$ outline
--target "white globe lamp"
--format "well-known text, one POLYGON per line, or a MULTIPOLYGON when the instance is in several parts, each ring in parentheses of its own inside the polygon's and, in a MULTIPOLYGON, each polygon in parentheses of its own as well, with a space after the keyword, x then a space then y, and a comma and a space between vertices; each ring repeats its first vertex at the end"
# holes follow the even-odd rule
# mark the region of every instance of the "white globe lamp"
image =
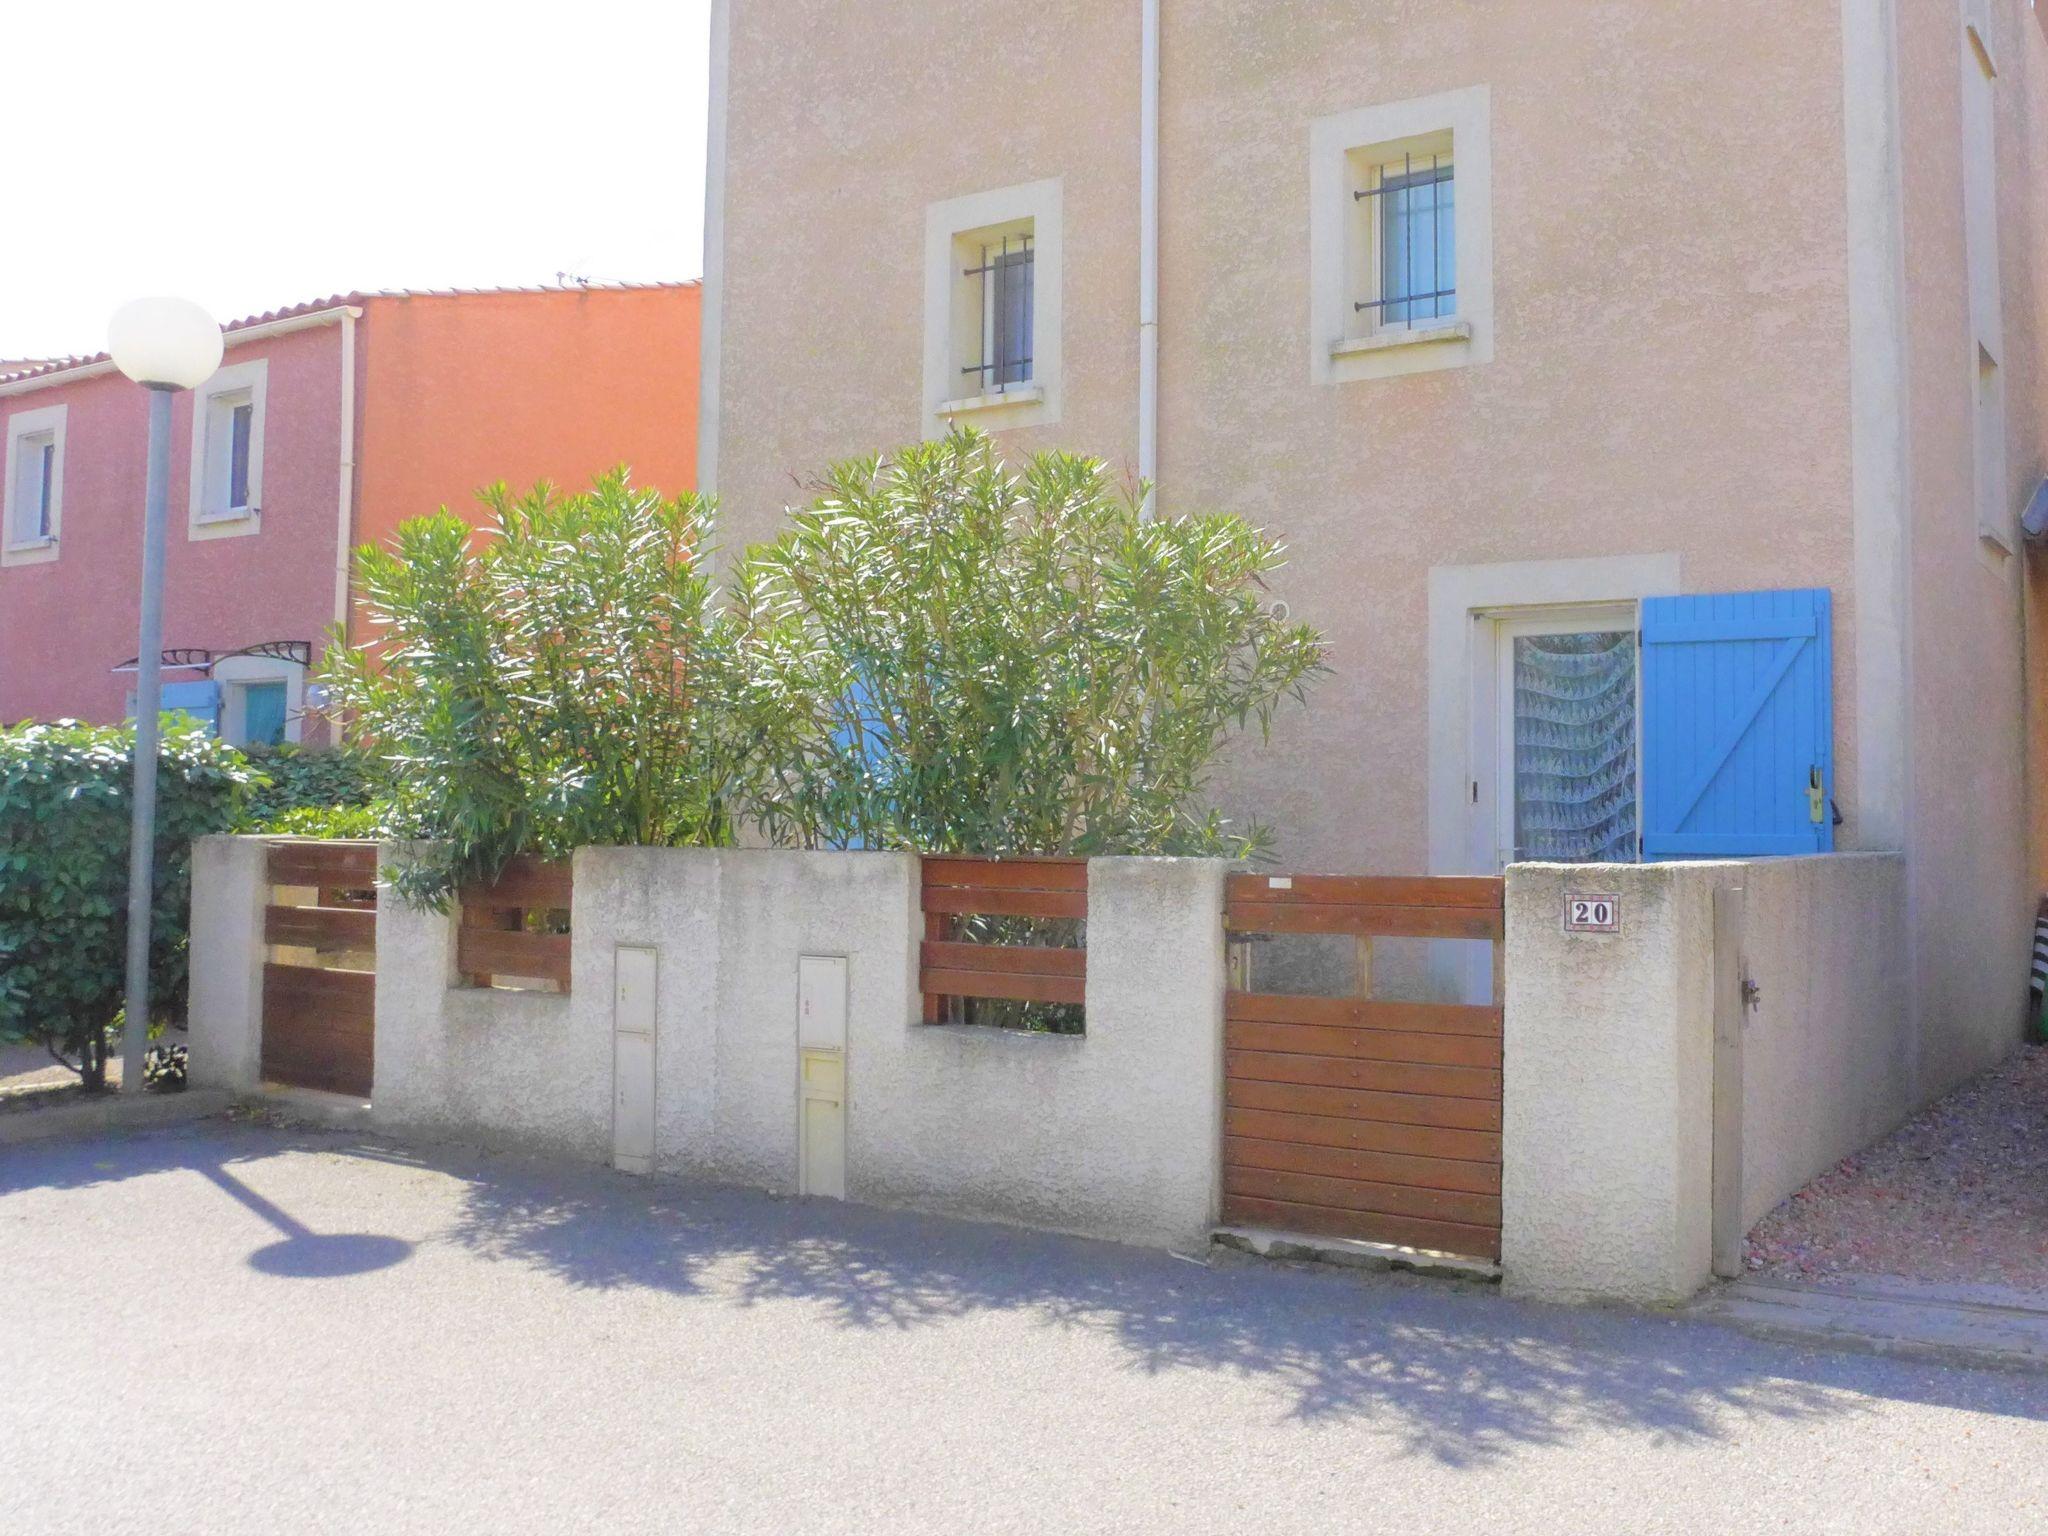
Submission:
POLYGON ((205 382, 218 368, 224 351, 220 325, 199 305, 173 296, 135 299, 115 312, 108 326, 108 351, 118 369, 132 381, 154 389, 192 389, 205 382))

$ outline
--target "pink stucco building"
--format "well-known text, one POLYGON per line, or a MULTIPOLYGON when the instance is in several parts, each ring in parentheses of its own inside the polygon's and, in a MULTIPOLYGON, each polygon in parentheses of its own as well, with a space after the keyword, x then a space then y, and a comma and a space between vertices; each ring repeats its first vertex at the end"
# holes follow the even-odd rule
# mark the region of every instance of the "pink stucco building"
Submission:
MULTIPOLYGON (((440 506, 467 513, 485 483, 578 485, 620 462, 672 495, 694 487, 698 288, 690 284, 451 293, 355 294, 292 307, 229 325, 222 369, 205 385, 174 400, 164 635, 166 700, 210 719, 232 741, 318 739, 321 727, 303 714, 309 667, 347 616, 348 551, 440 506)), ((0 724, 29 719, 120 720, 128 706, 137 633, 147 419, 147 394, 100 357, 41 363, 0 376, 0 440, 6 471, 0 510, 0 724)))
MULTIPOLYGON (((1928 1045, 1911 1069, 1924 1095, 1994 1060, 2019 1038, 2038 858, 2030 867, 2024 615, 2048 590, 2019 518, 2048 466, 2048 39, 2031 0, 1432 3, 1056 0, 1020 11, 1002 0, 717 0, 713 10, 701 469, 734 542, 770 536, 821 465, 975 424, 1010 454, 1073 448, 1156 482, 1158 511, 1236 510, 1287 540, 1275 595, 1329 636, 1333 673, 1310 702, 1223 763, 1212 789, 1226 813, 1272 824, 1283 869, 1474 876, 1533 859, 1596 863, 1854 850, 1904 853, 1908 869, 1907 984, 1928 1045)), ((2036 796, 2034 835, 2048 848, 2048 796, 2036 796)))

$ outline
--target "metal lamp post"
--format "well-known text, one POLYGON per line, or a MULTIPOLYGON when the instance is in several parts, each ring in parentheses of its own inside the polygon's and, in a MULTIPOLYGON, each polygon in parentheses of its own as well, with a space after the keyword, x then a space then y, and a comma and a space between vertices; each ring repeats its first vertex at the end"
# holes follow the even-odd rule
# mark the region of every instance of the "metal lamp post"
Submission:
POLYGON ((195 388, 213 375, 222 360, 223 340, 219 325, 200 306, 176 298, 149 298, 132 301, 116 312, 109 325, 108 351, 121 373, 150 391, 137 680, 121 1090, 126 1094, 142 1091, 150 1009, 150 967, 156 791, 160 731, 162 623, 172 396, 178 390, 195 388))

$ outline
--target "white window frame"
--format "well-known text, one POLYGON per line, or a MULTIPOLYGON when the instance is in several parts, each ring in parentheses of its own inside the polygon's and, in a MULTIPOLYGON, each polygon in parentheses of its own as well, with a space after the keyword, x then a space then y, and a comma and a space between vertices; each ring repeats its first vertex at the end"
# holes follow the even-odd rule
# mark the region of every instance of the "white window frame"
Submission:
POLYGON ((188 514, 188 537, 194 540, 251 535, 259 531, 261 522, 267 383, 267 358, 222 368, 194 393, 188 514), (247 507, 236 509, 225 504, 223 487, 209 474, 213 461, 209 452, 216 424, 231 415, 231 402, 245 396, 251 407, 247 507))
POLYGON ((934 203, 927 207, 925 234, 924 435, 941 438, 953 425, 971 422, 993 431, 1055 424, 1061 419, 1061 377, 1063 233, 1063 180, 1052 178, 934 203), (960 359, 976 349, 982 317, 976 285, 963 279, 960 258, 963 242, 976 242, 983 233, 1028 227, 1033 241, 1032 377, 1029 383, 983 392, 964 382, 960 359))
POLYGON ((11 414, 6 421, 6 436, 4 505, 0 505, 0 565, 11 566, 53 562, 59 555, 65 470, 68 405, 60 404, 11 414), (17 533, 28 510, 17 505, 23 455, 31 450, 30 439, 51 438, 55 449, 50 484, 50 516, 47 534, 22 538, 17 533))
POLYGON ((272 657, 230 656, 215 662, 211 674, 221 691, 219 733, 222 740, 237 747, 246 744, 246 689, 249 685, 282 681, 286 687, 285 742, 296 744, 302 742, 307 668, 297 662, 272 657))
POLYGON ((1310 126, 1310 375, 1316 384, 1342 384, 1485 363, 1494 356, 1493 238, 1491 204, 1490 87, 1478 85, 1427 97, 1357 109, 1316 119, 1310 126), (1378 297, 1380 256, 1373 200, 1354 196, 1371 188, 1382 168, 1411 149, 1448 156, 1454 172, 1455 315, 1412 324, 1376 325, 1372 313, 1358 311, 1357 302, 1378 297))

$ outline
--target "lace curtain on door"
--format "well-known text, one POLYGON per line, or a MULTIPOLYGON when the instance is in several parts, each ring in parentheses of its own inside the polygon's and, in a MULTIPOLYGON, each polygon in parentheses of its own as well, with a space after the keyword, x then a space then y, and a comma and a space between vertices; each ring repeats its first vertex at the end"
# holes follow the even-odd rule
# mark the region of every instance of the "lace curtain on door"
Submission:
POLYGON ((1636 648, 1633 633, 1599 632, 1517 637, 1514 644, 1515 858, 1522 860, 1568 862, 1632 862, 1636 857, 1636 648))

